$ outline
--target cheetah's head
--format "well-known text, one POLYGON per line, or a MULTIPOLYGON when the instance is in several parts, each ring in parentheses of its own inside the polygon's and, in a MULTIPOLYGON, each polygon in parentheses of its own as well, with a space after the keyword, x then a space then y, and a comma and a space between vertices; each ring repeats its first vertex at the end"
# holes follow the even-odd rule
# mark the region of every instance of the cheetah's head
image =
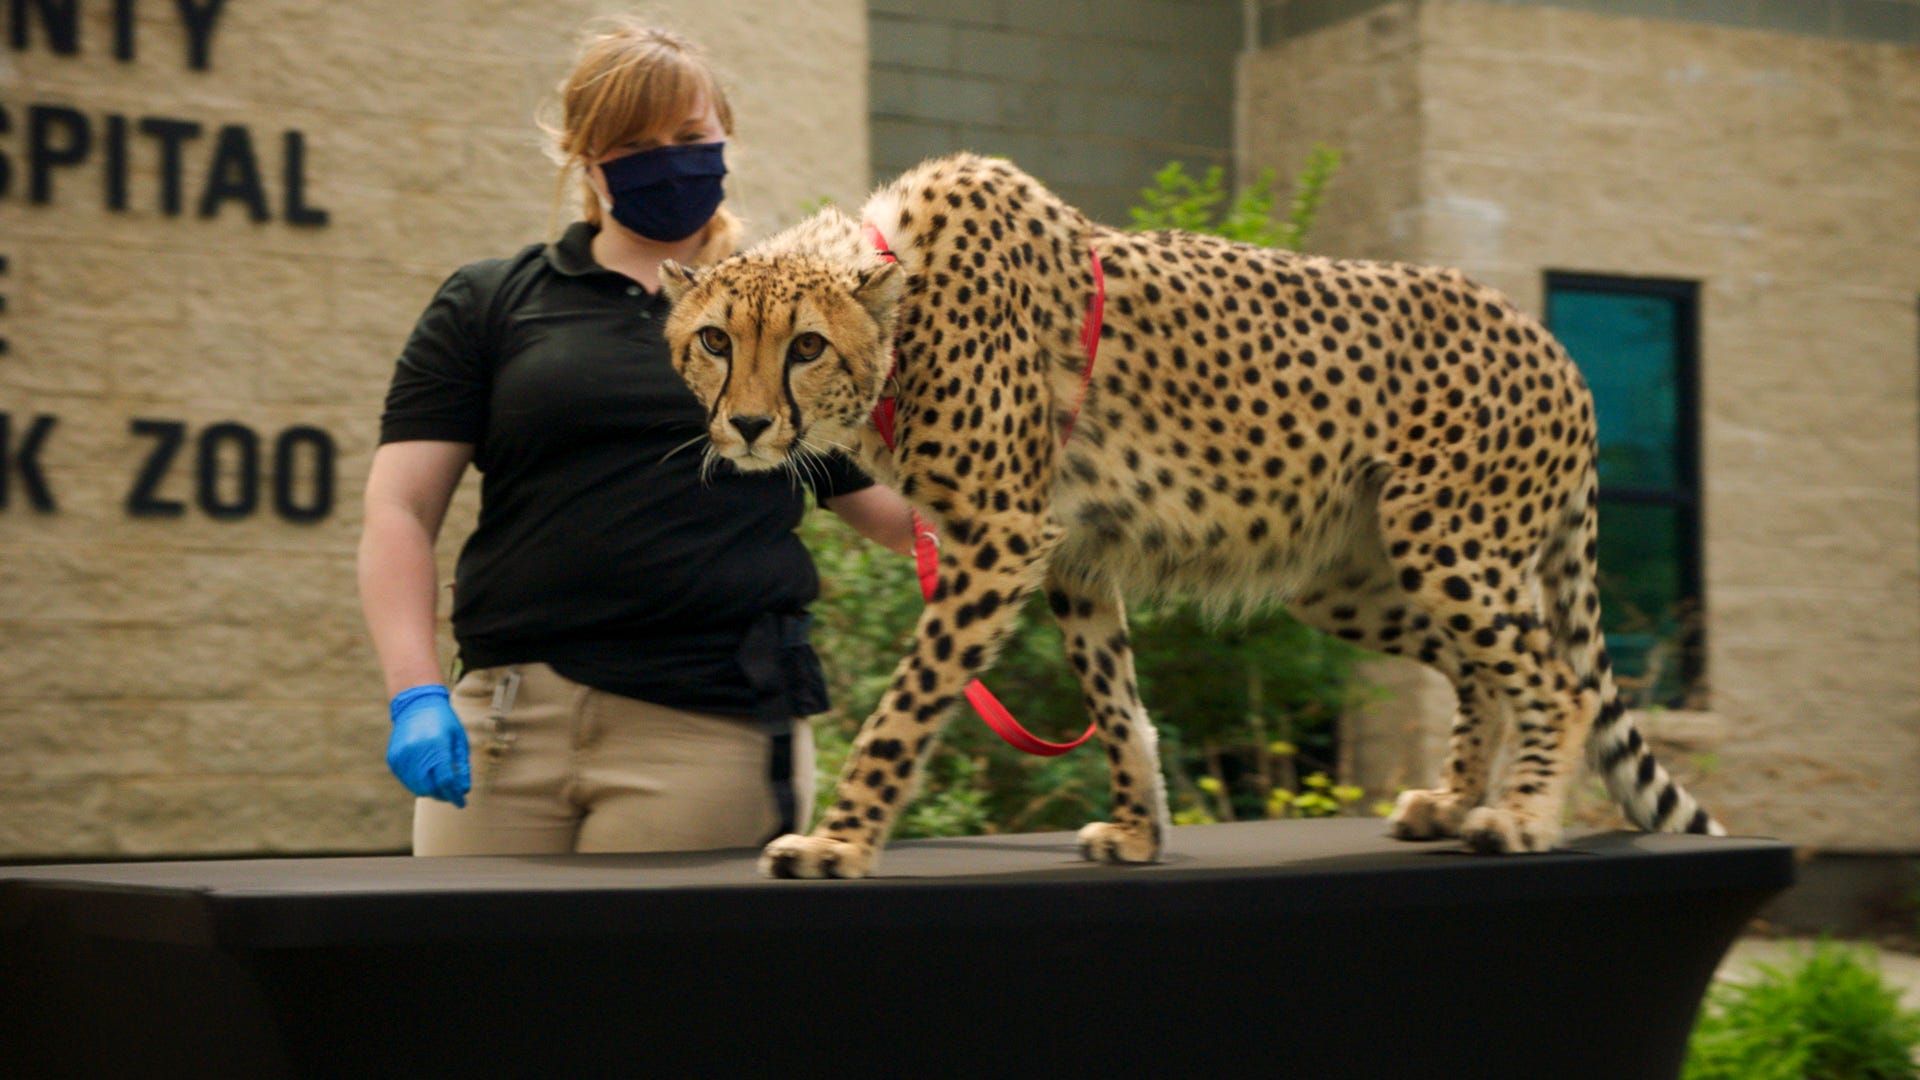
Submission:
POLYGON ((763 246, 697 271, 668 261, 661 268, 662 289, 674 305, 665 329, 673 364, 708 412, 708 437, 714 452, 745 472, 798 466, 810 455, 853 448, 888 375, 894 319, 904 280, 898 268, 852 248, 829 255, 763 246))

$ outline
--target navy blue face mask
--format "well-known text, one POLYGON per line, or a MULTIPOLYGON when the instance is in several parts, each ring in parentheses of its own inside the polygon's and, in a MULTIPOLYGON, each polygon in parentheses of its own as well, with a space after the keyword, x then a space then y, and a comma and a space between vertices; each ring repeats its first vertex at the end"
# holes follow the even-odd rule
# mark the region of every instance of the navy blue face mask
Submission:
POLYGON ((677 242, 698 232, 712 218, 723 198, 722 181, 727 172, 723 158, 723 142, 657 146, 605 162, 600 167, 607 187, 614 219, 640 236, 662 242, 677 242))

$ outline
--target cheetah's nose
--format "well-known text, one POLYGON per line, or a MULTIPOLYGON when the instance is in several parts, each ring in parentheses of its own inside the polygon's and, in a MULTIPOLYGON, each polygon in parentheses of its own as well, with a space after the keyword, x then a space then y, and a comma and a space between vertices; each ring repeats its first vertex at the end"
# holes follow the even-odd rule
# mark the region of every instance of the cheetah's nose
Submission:
POLYGON ((748 416, 732 416, 730 422, 740 433, 749 447, 757 437, 773 425, 773 418, 765 415, 752 415, 748 416))

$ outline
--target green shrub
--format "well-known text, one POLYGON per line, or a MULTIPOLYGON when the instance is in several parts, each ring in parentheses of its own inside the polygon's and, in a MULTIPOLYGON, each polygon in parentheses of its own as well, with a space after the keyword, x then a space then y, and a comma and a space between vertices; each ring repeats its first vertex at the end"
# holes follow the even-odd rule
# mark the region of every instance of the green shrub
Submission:
POLYGON ((1746 983, 1725 982, 1714 987, 1693 1034, 1682 1080, 1909 1080, 1920 1075, 1913 1056, 1920 1045, 1920 1013, 1902 1009, 1898 992, 1883 981, 1870 951, 1824 943, 1784 966, 1757 966, 1758 977, 1746 983))
MULTIPOLYGON (((1188 602, 1171 600, 1129 606, 1130 628, 1142 696, 1154 711, 1177 822, 1191 823, 1271 816, 1319 816, 1343 812, 1359 793, 1334 783, 1332 724, 1352 703, 1351 669, 1359 650, 1304 626, 1282 611, 1256 611, 1222 622, 1188 602)), ((922 604, 912 563, 856 537, 828 515, 816 514, 800 530, 821 569, 822 595, 814 606, 815 632, 836 710, 815 724, 819 746, 819 810, 826 810, 862 712, 878 700, 910 640, 922 604)), ((1105 755, 1086 749, 1055 758, 1032 757, 1007 747, 963 705, 919 777, 923 789, 893 831, 899 837, 1069 829, 1106 815, 1109 792, 1105 755)), ((1317 146, 1297 178, 1286 220, 1275 220, 1271 172, 1229 199, 1217 166, 1196 180, 1176 161, 1156 174, 1131 216, 1136 229, 1182 228, 1270 246, 1297 247, 1308 233, 1339 160, 1337 152, 1317 146)), ((1078 735, 1087 723, 1082 696, 1043 598, 1034 597, 1024 609, 1018 629, 986 681, 1023 723, 1042 738, 1061 742, 1078 735)))
MULTIPOLYGON (((1133 638, 1143 695, 1158 705, 1176 817, 1180 824, 1279 816, 1331 816, 1359 799, 1359 791, 1335 783, 1333 723, 1356 703, 1352 669, 1362 650, 1306 626, 1281 609, 1258 610, 1227 621, 1217 618, 1195 602, 1174 597, 1133 607, 1133 638)), ((1272 171, 1263 171, 1255 182, 1229 198, 1218 166, 1195 179, 1176 161, 1159 171, 1131 213, 1133 229, 1185 229, 1267 246, 1294 249, 1304 245, 1341 158, 1336 150, 1316 145, 1296 178, 1287 219, 1276 220, 1272 171)))
POLYGON ((1213 165, 1200 178, 1190 176, 1180 161, 1173 161, 1153 176, 1153 185, 1141 191, 1141 204, 1128 211, 1133 230, 1176 229, 1214 234, 1232 240, 1291 250, 1301 249, 1323 202, 1326 190, 1341 161, 1338 150, 1316 144, 1297 177, 1286 221, 1274 219, 1273 171, 1264 169, 1252 184, 1230 197, 1223 186, 1224 169, 1213 165))

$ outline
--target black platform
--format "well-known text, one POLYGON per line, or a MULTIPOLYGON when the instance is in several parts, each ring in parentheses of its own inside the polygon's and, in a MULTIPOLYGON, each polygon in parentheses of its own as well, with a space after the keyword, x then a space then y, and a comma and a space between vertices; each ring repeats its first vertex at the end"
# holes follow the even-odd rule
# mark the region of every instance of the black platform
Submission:
POLYGON ((655 856, 295 859, 0 868, 0 1071, 12 1076, 1039 1077, 1310 1076, 1317 1080, 1675 1077, 1695 1010, 1717 962, 1753 911, 1793 880, 1791 849, 1773 841, 1614 833, 1580 836, 1555 855, 1492 858, 1384 839, 1378 820, 1252 823, 1177 829, 1165 864, 1127 870, 1082 863, 1069 833, 898 843, 885 853, 879 878, 856 882, 769 882, 755 876, 752 852, 655 856))

